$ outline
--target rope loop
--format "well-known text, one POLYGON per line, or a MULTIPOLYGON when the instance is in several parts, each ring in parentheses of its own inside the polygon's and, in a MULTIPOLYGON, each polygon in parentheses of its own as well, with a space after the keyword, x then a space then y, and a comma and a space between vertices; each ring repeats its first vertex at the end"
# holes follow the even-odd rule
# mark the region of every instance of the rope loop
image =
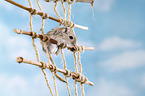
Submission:
POLYGON ((65 26, 66 27, 74 28, 75 26, 75 24, 71 21, 66 20, 62 19, 60 19, 61 24, 65 26))
POLYGON ((72 4, 76 2, 76 0, 68 0, 68 4, 72 4))
POLYGON ((62 43, 59 45, 57 46, 60 47, 63 49, 64 49, 68 46, 66 45, 68 44, 62 43))
POLYGON ((66 74, 64 74, 64 76, 69 77, 71 77, 71 71, 66 69, 65 68, 66 74))
POLYGON ((49 70, 52 72, 56 72, 56 66, 52 65, 49 65, 49 70))
POLYGON ((31 32, 31 35, 30 35, 34 40, 34 38, 38 38, 40 36, 35 32, 31 32))
POLYGON ((46 12, 44 17, 41 18, 45 19, 49 18, 48 12, 47 14, 46 12))
POLYGON ((43 68, 41 69, 46 69, 48 67, 46 63, 42 62, 39 62, 43 65, 39 67, 43 68))
POLYGON ((35 15, 39 12, 35 9, 31 9, 30 13, 31 15, 35 15))
POLYGON ((53 2, 57 3, 59 0, 53 0, 53 2))
POLYGON ((85 84, 88 80, 86 79, 88 78, 83 75, 79 73, 73 72, 72 73, 72 78, 78 82, 82 83, 80 84, 85 84))
POLYGON ((86 51, 85 50, 85 47, 81 45, 82 46, 78 46, 77 49, 77 51, 82 52, 86 51))

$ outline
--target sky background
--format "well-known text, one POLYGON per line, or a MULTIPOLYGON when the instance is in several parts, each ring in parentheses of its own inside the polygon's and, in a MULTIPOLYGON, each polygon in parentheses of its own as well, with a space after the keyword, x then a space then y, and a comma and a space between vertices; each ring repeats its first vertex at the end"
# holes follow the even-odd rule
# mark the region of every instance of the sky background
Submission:
MULTIPOLYGON (((83 74, 91 81, 95 84, 93 87, 85 84, 85 92, 86 96, 145 96, 145 31, 145 0, 95 0, 93 9, 90 4, 84 3, 76 3, 72 5, 72 21, 77 24, 89 27, 88 31, 76 28, 75 29, 79 45, 83 45, 87 47, 95 47, 95 51, 86 51, 83 53, 81 53, 81 58, 83 69, 83 74)), ((29 14, 28 12, 8 3, 3 0, 0 0, 0 96, 50 96, 45 80, 41 71, 37 66, 33 66, 28 64, 18 64, 16 61, 16 57, 21 56, 28 59, 32 60, 36 60, 35 53, 31 43, 31 38, 27 36, 23 35, 19 35, 13 32, 14 28, 30 31, 29 24, 29 14)), ((53 10, 54 3, 47 3, 42 0, 39 0, 42 7, 43 11, 48 13, 50 15, 56 17, 56 16, 53 10)), ((66 58, 67 66, 69 70, 74 71, 74 61, 72 52, 65 50, 65 54, 66 58)), ((65 84, 56 79, 59 96, 68 96, 66 89, 65 84)), ((33 21, 33 31, 40 33, 41 23, 41 18, 38 16, 34 16, 33 21)), ((45 25, 44 31, 46 33, 52 29, 58 27, 58 23, 54 21, 50 20, 46 20, 45 25)), ((41 45, 39 39, 36 39, 35 42, 39 51, 41 60, 47 62, 46 56, 42 50, 41 45)), ((57 56, 53 55, 55 62, 59 68, 63 67, 61 55, 57 56)), ((50 71, 46 70, 48 76, 49 82, 54 92, 53 80, 50 71)), ((72 96, 74 96, 74 82, 70 77, 69 84, 72 96)), ((26 6, 29 6, 27 0, 14 0, 17 2, 26 6)), ((60 15, 63 16, 62 12, 61 4, 59 3, 58 9, 57 9, 60 15)), ((36 0, 32 0, 33 4, 33 8, 39 9, 36 3, 36 0)), ((81 96, 80 87, 78 87, 78 91, 79 96, 81 96)))

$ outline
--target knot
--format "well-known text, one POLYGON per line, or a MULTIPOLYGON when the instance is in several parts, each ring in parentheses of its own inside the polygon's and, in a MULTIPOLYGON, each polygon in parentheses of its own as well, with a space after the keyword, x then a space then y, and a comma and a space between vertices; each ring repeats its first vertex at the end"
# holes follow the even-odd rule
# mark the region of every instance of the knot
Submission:
POLYGON ((72 4, 76 2, 76 0, 68 0, 68 4, 72 4))
POLYGON ((79 73, 72 72, 72 78, 78 82, 82 83, 80 84, 85 84, 88 80, 86 79, 88 78, 83 75, 79 73))
POLYGON ((68 44, 62 43, 59 45, 57 46, 63 49, 64 49, 68 46, 66 45, 68 44))
POLYGON ((47 64, 43 62, 39 62, 43 65, 39 67, 43 68, 41 69, 46 69, 47 68, 47 64))
POLYGON ((47 42, 51 39, 49 37, 43 34, 39 35, 40 40, 44 42, 47 42))
POLYGON ((77 51, 82 52, 84 52, 85 48, 85 47, 81 45, 82 46, 77 46, 77 51))
POLYGON ((35 32, 30 32, 31 34, 29 35, 33 38, 38 38, 40 36, 35 32))
POLYGON ((45 19, 49 18, 49 15, 47 13, 43 13, 43 15, 41 16, 44 20, 45 19))
POLYGON ((35 15, 39 12, 35 9, 31 9, 30 13, 31 15, 35 15))
POLYGON ((66 20, 62 19, 60 19, 60 23, 66 27, 74 28, 75 26, 75 24, 71 21, 66 20))
POLYGON ((52 65, 49 65, 49 70, 52 72, 56 72, 56 66, 52 65))
POLYGON ((52 0, 45 0, 46 2, 50 2, 52 0))
POLYGON ((65 68, 66 73, 62 73, 65 75, 63 76, 70 77, 71 75, 71 71, 66 69, 65 68))
POLYGON ((53 0, 55 3, 59 1, 60 0, 53 0))

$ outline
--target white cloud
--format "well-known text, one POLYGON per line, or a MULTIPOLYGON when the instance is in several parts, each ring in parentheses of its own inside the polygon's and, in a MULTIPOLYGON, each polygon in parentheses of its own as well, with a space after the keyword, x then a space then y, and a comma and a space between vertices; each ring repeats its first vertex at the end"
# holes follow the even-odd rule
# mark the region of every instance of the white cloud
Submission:
POLYGON ((108 70, 115 71, 119 71, 125 69, 129 69, 139 67, 145 65, 145 50, 140 50, 136 51, 128 51, 118 55, 112 57, 107 60, 100 63, 100 65, 108 69, 108 70))
POLYGON ((128 88, 126 88, 128 87, 122 84, 108 81, 104 79, 100 79, 98 82, 98 83, 94 89, 89 92, 89 96, 134 96, 132 91, 128 88))
POLYGON ((24 96, 21 94, 24 94, 25 94, 27 83, 25 79, 20 76, 15 76, 11 77, 13 76, 9 76, 6 74, 1 74, 0 77, 0 88, 1 92, 0 90, 0 95, 5 96, 17 96, 15 95, 20 94, 22 95, 20 96, 24 96))
MULTIPOLYGON (((17 75, 13 76, 10 74, 0 74, 0 96, 32 96, 30 95, 34 96, 38 96, 42 95, 45 96, 49 96, 51 95, 48 88, 47 87, 46 81, 45 80, 43 74, 38 72, 39 73, 34 76, 34 75, 28 78, 29 77, 24 77, 17 75)), ((60 81, 57 79, 56 78, 57 85, 57 89, 60 95, 61 94, 62 94, 67 91, 66 88, 65 83, 60 81)), ((54 85, 52 76, 49 71, 49 75, 48 73, 47 76, 48 80, 53 92, 54 92, 54 85)))
POLYGON ((95 0, 95 5, 94 6, 97 10, 104 11, 109 11, 115 0, 95 0))
POLYGON ((135 42, 130 40, 124 39, 117 37, 111 37, 113 38, 108 38, 103 41, 98 47, 98 50, 104 51, 117 50, 123 49, 136 48, 141 46, 141 43, 135 42))

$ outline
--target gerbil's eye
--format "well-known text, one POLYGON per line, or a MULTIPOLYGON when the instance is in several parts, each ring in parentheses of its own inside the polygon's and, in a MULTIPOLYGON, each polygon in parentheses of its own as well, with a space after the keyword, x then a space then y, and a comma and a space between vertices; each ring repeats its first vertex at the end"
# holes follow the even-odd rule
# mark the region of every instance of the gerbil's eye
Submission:
POLYGON ((73 36, 69 36, 69 39, 73 39, 73 36))

